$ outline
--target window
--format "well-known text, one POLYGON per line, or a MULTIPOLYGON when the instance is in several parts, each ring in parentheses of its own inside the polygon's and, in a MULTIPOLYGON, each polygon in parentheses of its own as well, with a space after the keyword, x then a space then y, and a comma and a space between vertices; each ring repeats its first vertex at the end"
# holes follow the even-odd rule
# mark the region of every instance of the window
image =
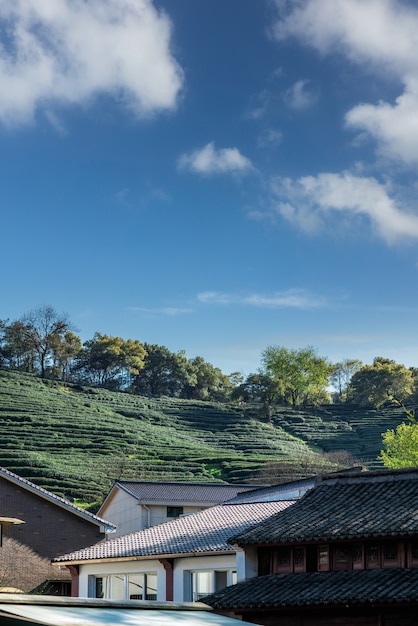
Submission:
POLYGON ((350 552, 347 546, 343 545, 337 545, 334 550, 334 569, 339 570, 351 569, 350 566, 350 552))
POLYGON ((352 555, 353 565, 353 569, 355 570, 364 568, 364 553, 363 544, 359 543, 357 543, 353 545, 352 555))
POLYGON ((408 567, 412 566, 414 567, 418 566, 418 542, 414 541, 412 543, 408 545, 408 567))
POLYGON ((129 574, 114 574, 101 577, 94 577, 94 593, 95 597, 116 600, 123 600, 127 599, 136 600, 157 600, 157 573, 152 573, 129 574))
POLYGON ((379 545, 375 544, 367 545, 366 557, 366 561, 367 567, 369 569, 380 568, 380 554, 379 545))
POLYGON ((328 571, 329 569, 329 546, 327 545, 320 545, 318 549, 318 570, 321 571, 328 571))
POLYGON ((177 506, 168 506, 167 509, 167 517, 171 518, 175 518, 179 517, 184 514, 183 513, 183 507, 177 506))
POLYGON ((191 597, 192 601, 198 601, 205 596, 215 591, 217 591, 229 585, 236 584, 237 580, 236 570, 202 570, 191 572, 191 597))
POLYGON ((289 547, 284 547, 278 549, 276 553, 276 564, 275 571, 280 572, 291 572, 291 551, 289 547))

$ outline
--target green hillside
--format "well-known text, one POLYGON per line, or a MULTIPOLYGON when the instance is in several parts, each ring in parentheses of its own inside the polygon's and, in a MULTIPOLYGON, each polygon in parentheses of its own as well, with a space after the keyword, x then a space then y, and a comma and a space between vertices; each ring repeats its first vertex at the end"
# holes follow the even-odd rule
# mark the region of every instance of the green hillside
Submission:
POLYGON ((230 482, 277 483, 325 470, 332 471, 339 468, 331 454, 327 459, 321 452, 347 450, 355 457, 372 464, 380 449, 382 432, 403 420, 402 411, 357 411, 338 406, 311 412, 280 410, 273 416, 273 424, 265 423, 256 406, 242 406, 165 398, 155 399, 47 381, 30 375, 0 370, 0 430, 2 441, 0 452, 0 465, 58 494, 86 502, 100 501, 115 479, 182 480, 205 480, 222 479, 230 482))

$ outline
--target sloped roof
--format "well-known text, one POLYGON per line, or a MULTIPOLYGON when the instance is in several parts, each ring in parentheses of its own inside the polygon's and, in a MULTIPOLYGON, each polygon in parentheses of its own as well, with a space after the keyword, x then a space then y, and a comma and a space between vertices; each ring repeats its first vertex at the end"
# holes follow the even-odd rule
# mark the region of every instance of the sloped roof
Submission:
POLYGON ((54 562, 70 561, 75 562, 82 562, 90 560, 147 557, 170 555, 198 554, 220 552, 233 552, 233 547, 226 541, 229 537, 269 517, 291 505, 294 501, 275 502, 234 505, 219 505, 155 526, 104 542, 99 543, 91 547, 55 558, 54 562))
POLYGON ((292 543, 312 541, 343 540, 372 537, 401 536, 418 535, 418 468, 417 470, 364 473, 349 476, 324 477, 319 485, 310 490, 290 508, 271 517, 253 528, 237 534, 230 541, 239 545, 292 543))
MULTIPOLYGON (((261 486, 258 485, 250 485, 219 483, 168 482, 134 481, 117 481, 111 491, 113 491, 118 488, 123 490, 133 496, 137 500, 146 504, 169 503, 169 502, 186 504, 195 502, 212 504, 219 504, 227 500, 234 498, 239 493, 253 490, 261 486)), ((102 507, 106 506, 106 500, 102 507)))
POLYGON ((241 492, 236 496, 225 503, 230 504, 237 504, 261 502, 267 502, 300 498, 307 491, 315 486, 316 482, 316 478, 313 477, 266 487, 257 488, 250 491, 241 492))
POLYGON ((418 569, 388 569, 318 572, 291 574, 272 574, 251 579, 226 588, 201 599, 201 601, 218 610, 266 608, 288 608, 351 605, 373 605, 387 603, 405 603, 418 601, 418 569))
POLYGON ((3 467, 0 467, 0 478, 7 480, 40 497, 84 519, 102 527, 103 527, 104 532, 112 532, 116 529, 115 525, 96 515, 81 508, 59 496, 56 495, 51 492, 12 472, 3 467))

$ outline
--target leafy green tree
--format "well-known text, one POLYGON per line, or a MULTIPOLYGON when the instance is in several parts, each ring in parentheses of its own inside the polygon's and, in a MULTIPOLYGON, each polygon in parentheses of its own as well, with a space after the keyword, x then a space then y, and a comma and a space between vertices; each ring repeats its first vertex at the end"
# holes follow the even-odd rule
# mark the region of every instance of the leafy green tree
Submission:
POLYGON ((231 398, 248 402, 254 401, 261 403, 268 422, 271 422, 272 410, 274 406, 280 398, 280 388, 278 384, 272 377, 262 373, 253 373, 248 375, 246 379, 232 391, 231 398))
POLYGON ((192 399, 223 402, 229 400, 233 387, 231 381, 227 375, 223 374, 220 369, 207 362, 202 357, 198 356, 189 360, 190 382, 186 383, 181 393, 181 397, 188 399, 192 399))
POLYGON ((394 430, 387 430, 382 436, 384 448, 377 459, 382 461, 386 467, 397 469, 399 468, 418 467, 418 423, 409 423, 411 424, 402 423, 394 430))
POLYGON ((332 371, 332 366, 326 358, 318 356, 316 350, 311 346, 298 350, 290 349, 280 346, 270 346, 262 353, 262 363, 264 372, 274 380, 278 386, 281 397, 293 407, 301 405, 305 406, 310 403, 322 403, 327 397, 326 389, 329 377, 332 371))
POLYGON ((80 337, 75 334, 71 331, 67 331, 63 336, 57 336, 52 347, 53 351, 53 371, 57 377, 63 380, 71 380, 71 370, 76 357, 82 352, 82 343, 80 337))
POLYGON ((179 395, 186 384, 190 384, 197 381, 192 372, 184 351, 180 351, 176 353, 171 352, 164 346, 144 343, 144 348, 146 352, 143 368, 133 380, 132 389, 139 394, 156 397, 164 395, 174 397, 179 395))
POLYGON ((125 387, 129 384, 131 376, 137 376, 144 365, 144 360, 146 353, 144 348, 138 340, 125 340, 120 337, 116 337, 95 333, 93 339, 85 342, 83 349, 78 357, 78 368, 84 378, 88 381, 103 387, 114 389, 125 387))
POLYGON ((363 365, 361 361, 357 359, 344 359, 346 360, 334 364, 330 379, 330 383, 336 391, 336 396, 339 402, 340 401, 347 396, 347 392, 353 375, 360 370, 363 365))
POLYGON ((376 357, 371 365, 364 366, 357 372, 353 376, 348 391, 348 399, 352 402, 364 406, 368 406, 378 408, 382 406, 387 402, 395 402, 401 404, 413 393, 414 381, 412 372, 403 365, 399 364, 392 360, 381 357, 376 357))
POLYGON ((9 323, 3 321, 1 327, 1 345, 0 350, 2 363, 10 368, 26 372, 31 372, 35 371, 36 365, 35 366, 36 357, 31 334, 31 329, 29 325, 25 324, 21 321, 16 321, 9 323))

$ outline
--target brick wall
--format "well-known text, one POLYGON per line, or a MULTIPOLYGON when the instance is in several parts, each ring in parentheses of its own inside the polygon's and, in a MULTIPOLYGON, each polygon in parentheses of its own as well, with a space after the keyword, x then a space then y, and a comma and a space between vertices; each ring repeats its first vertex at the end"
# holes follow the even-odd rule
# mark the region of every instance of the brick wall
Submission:
POLYGON ((0 516, 19 518, 26 523, 11 527, 4 532, 3 546, 0 550, 0 586, 16 587, 26 592, 30 591, 54 574, 56 579, 69 579, 68 570, 58 570, 49 563, 53 557, 92 545, 105 538, 98 525, 83 519, 59 506, 5 479, 0 478, 0 516))

